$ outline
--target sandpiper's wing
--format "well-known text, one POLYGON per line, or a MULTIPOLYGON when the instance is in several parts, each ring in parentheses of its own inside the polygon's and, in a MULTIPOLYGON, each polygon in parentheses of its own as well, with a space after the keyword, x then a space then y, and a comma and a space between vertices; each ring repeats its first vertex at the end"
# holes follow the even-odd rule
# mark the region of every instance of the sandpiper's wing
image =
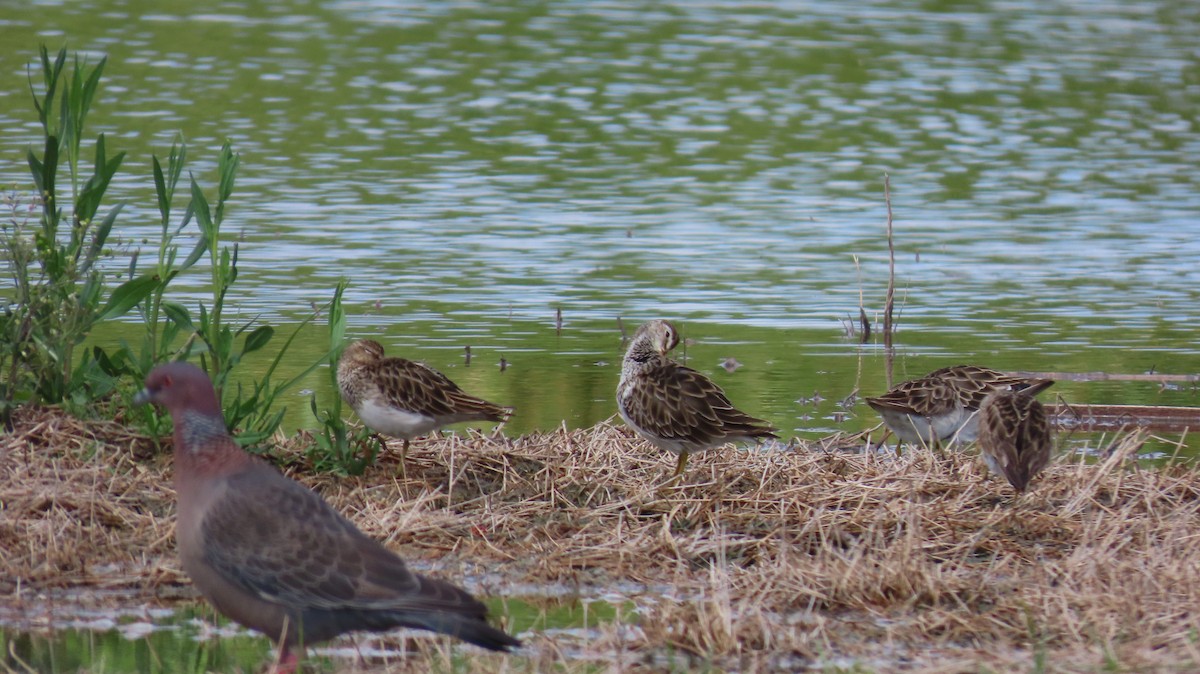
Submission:
POLYGON ((648 435, 679 444, 685 450, 698 450, 718 444, 727 439, 776 437, 770 425, 735 408, 721 388, 701 373, 663 357, 647 363, 638 375, 627 382, 622 397, 623 411, 635 428, 648 435))
POLYGON ((939 377, 924 377, 900 383, 881 396, 866 398, 867 404, 878 411, 891 411, 931 418, 954 412, 958 408, 963 406, 963 402, 955 388, 939 377))
POLYGON ((1054 380, 1023 377, 1009 374, 988 368, 970 365, 959 365, 939 369, 929 374, 926 378, 939 379, 954 389, 967 409, 979 409, 984 399, 990 394, 997 391, 1023 391, 1033 396, 1053 384, 1054 380))
POLYGON ((440 372, 421 363, 400 358, 386 358, 379 361, 375 376, 375 385, 380 395, 381 403, 400 409, 437 418, 451 417, 466 420, 502 421, 508 417, 511 410, 469 394, 440 372))
POLYGON ((1026 392, 999 391, 986 398, 980 411, 980 428, 979 443, 982 452, 1018 491, 1024 491, 1030 480, 1049 463, 1053 444, 1044 406, 1026 392))

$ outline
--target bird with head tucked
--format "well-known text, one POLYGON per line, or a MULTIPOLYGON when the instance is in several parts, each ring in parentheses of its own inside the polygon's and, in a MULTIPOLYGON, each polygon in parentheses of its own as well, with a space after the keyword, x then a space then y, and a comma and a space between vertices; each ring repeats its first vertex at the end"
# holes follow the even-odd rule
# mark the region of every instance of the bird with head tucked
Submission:
POLYGON ((778 437, 769 423, 736 409, 721 388, 702 373, 675 362, 667 355, 679 342, 678 330, 666 320, 653 320, 641 326, 635 333, 626 352, 616 393, 619 414, 627 424, 654 446, 679 455, 673 476, 681 475, 690 454, 732 443, 749 442, 778 437))

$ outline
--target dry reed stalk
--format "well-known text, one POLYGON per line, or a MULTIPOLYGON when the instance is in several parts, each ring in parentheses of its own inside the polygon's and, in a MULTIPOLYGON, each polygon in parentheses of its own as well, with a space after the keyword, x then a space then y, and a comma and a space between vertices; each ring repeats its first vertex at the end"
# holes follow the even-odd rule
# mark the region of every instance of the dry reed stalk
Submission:
MULTIPOLYGON (((1200 467, 1182 463, 1141 471, 1130 461, 1143 436, 1124 435, 1109 458, 1096 465, 1056 460, 1020 498, 965 451, 941 458, 920 449, 898 456, 868 451, 868 436, 835 436, 786 450, 731 449, 700 454, 679 485, 663 488, 671 458, 650 449, 622 427, 603 422, 591 428, 495 439, 474 433, 416 441, 404 476, 390 457, 362 478, 304 475, 304 434, 277 448, 294 476, 315 488, 362 527, 423 569, 450 577, 485 595, 531 594, 527 588, 565 588, 578 597, 598 598, 618 584, 638 608, 636 624, 603 624, 594 638, 531 634, 531 668, 551 668, 569 653, 651 669, 711 664, 746 671, 789 669, 847 658, 889 671, 908 661, 931 671, 1027 666, 1038 653, 1088 669, 1115 653, 1123 666, 1200 665, 1195 655, 1200 582, 1200 467)), ((128 434, 120 423, 83 424, 49 412, 25 410, 18 417, 18 431, 0 441, 0 500, 6 505, 0 525, 0 593, 10 601, 20 592, 79 585, 164 588, 182 582, 169 534, 173 508, 166 457, 135 459, 149 441, 128 434)))
POLYGON ((892 363, 891 352, 893 347, 894 329, 893 317, 895 286, 895 254, 893 224, 893 214, 890 193, 890 176, 885 172, 884 177, 884 194, 887 213, 886 226, 886 235, 889 257, 889 265, 888 284, 885 301, 883 321, 883 332, 885 349, 889 355, 887 362, 887 384, 889 389, 892 385, 892 363))

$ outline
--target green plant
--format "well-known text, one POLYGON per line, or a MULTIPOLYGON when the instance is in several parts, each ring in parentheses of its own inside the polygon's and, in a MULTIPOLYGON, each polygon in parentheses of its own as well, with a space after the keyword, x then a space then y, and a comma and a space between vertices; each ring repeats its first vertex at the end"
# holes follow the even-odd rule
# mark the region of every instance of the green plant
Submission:
MULTIPOLYGON (((340 396, 335 396, 331 408, 321 412, 318 407, 316 393, 310 397, 310 407, 314 416, 321 424, 321 433, 313 437, 315 443, 309 450, 309 459, 318 470, 334 470, 352 475, 360 474, 373 463, 380 449, 380 443, 366 427, 360 427, 353 433, 342 417, 342 402, 340 396), (363 448, 361 455, 357 448, 363 448)), ((329 374, 332 390, 337 391, 337 363, 343 348, 346 320, 342 302, 346 281, 338 283, 328 309, 328 327, 330 350, 328 354, 329 374)))
POLYGON ((41 207, 35 226, 15 208, 3 231, 3 255, 16 290, 0 325, 0 365, 6 365, 8 376, 0 386, 0 414, 7 423, 14 405, 33 399, 56 403, 66 400, 81 404, 108 393, 116 384, 87 352, 77 361, 75 351, 97 323, 118 318, 133 308, 160 283, 153 275, 133 276, 106 294, 105 276, 95 265, 106 253, 107 240, 122 204, 100 216, 101 203, 125 153, 108 154, 103 133, 94 142, 92 172, 85 176, 80 166, 84 128, 106 60, 91 68, 76 58, 68 73, 66 49, 60 50, 52 62, 45 47, 41 47, 42 96, 30 77, 30 88, 44 136, 41 156, 30 148, 26 158, 38 195, 30 200, 41 207), (59 179, 63 169, 69 174, 70 192, 63 195, 59 179))
POLYGON ((190 201, 178 228, 172 228, 171 211, 177 185, 186 162, 187 145, 180 139, 173 143, 167 158, 166 171, 157 155, 152 157, 154 179, 161 230, 157 254, 155 272, 162 282, 139 308, 145 328, 145 336, 142 348, 139 353, 138 370, 145 373, 156 363, 168 359, 171 347, 182 329, 191 327, 187 309, 183 305, 165 300, 164 293, 170 282, 179 274, 193 266, 205 254, 209 241, 203 236, 181 265, 175 265, 179 250, 173 241, 189 223, 193 215, 190 201), (170 320, 164 322, 160 318, 165 314, 170 320))
MULTIPOLYGON (((135 351, 122 339, 120 347, 109 353, 95 346, 92 355, 103 371, 113 378, 128 377, 140 382, 156 363, 171 359, 180 333, 186 330, 190 336, 178 351, 187 352, 195 336, 188 310, 183 305, 166 300, 164 296, 169 285, 177 276, 194 265, 207 250, 207 242, 202 236, 188 257, 180 264, 176 264, 180 248, 173 243, 193 218, 190 201, 178 228, 171 225, 171 211, 176 187, 186 162, 187 148, 181 138, 173 143, 167 158, 166 171, 157 155, 152 157, 154 178, 161 229, 156 259, 152 275, 160 281, 137 307, 145 330, 141 347, 135 351)), ((160 435, 168 417, 157 415, 151 407, 144 407, 140 413, 152 435, 160 435)), ((136 249, 130 259, 129 276, 135 277, 141 251, 136 249)))
POLYGON ((250 328, 252 322, 245 323, 236 332, 223 322, 223 313, 227 292, 237 279, 239 246, 235 241, 232 248, 220 246, 220 236, 225 208, 232 191, 241 157, 233 153, 230 145, 227 141, 221 149, 218 164, 218 189, 215 209, 210 208, 209 202, 194 177, 190 180, 192 200, 189 209, 194 213, 209 255, 211 280, 210 287, 212 297, 211 306, 200 302, 198 335, 207 347, 207 360, 202 353, 201 361, 212 379, 220 397, 230 372, 242 356, 264 346, 271 338, 274 330, 268 326, 260 326, 247 336, 241 353, 234 352, 234 337, 243 333, 250 328))
MULTIPOLYGON (((228 383, 245 356, 265 348, 275 336, 275 328, 254 318, 234 327, 223 321, 227 295, 238 276, 238 246, 221 248, 220 230, 226 206, 231 196, 240 160, 227 141, 223 146, 218 159, 218 194, 214 210, 195 177, 190 177, 190 199, 178 227, 172 225, 171 212, 176 189, 186 163, 187 147, 181 139, 173 144, 164 167, 157 155, 152 159, 161 230, 154 275, 163 281, 139 306, 145 329, 142 347, 136 355, 127 345, 105 361, 114 372, 125 370, 142 377, 154 364, 177 356, 184 358, 197 354, 214 382, 229 429, 241 429, 235 438, 244 445, 256 445, 272 435, 281 423, 285 410, 275 408, 280 395, 321 363, 317 361, 300 374, 280 384, 272 384, 272 376, 298 334, 315 317, 314 313, 295 329, 263 373, 246 389, 239 382, 232 397, 228 393, 228 383), (199 303, 196 321, 185 305, 165 299, 165 289, 172 280, 207 256, 210 262, 211 304, 199 303), (199 241, 182 263, 176 264, 180 251, 174 240, 195 217, 200 231, 199 241)), ((131 271, 137 264, 136 255, 131 263, 131 271)))
MULTIPOLYGON (((9 426, 14 406, 29 401, 89 403, 113 391, 121 379, 140 381, 153 365, 171 358, 197 355, 213 380, 223 404, 226 420, 242 444, 258 444, 277 430, 285 411, 276 407, 282 393, 324 361, 319 359, 298 375, 278 384, 271 379, 296 337, 317 315, 303 320, 283 344, 263 374, 229 393, 235 370, 246 356, 268 346, 276 330, 254 318, 232 326, 224 317, 228 292, 238 278, 238 245, 222 246, 221 228, 241 160, 227 141, 219 154, 216 198, 210 202, 194 176, 189 176, 188 204, 178 225, 172 223, 172 208, 187 159, 187 145, 180 139, 173 143, 165 163, 153 156, 153 170, 161 232, 154 265, 140 274, 139 251, 132 252, 125 281, 108 293, 99 259, 112 255, 105 246, 122 207, 119 203, 101 216, 101 204, 125 154, 108 155, 103 133, 95 140, 92 172, 85 176, 79 168, 85 125, 107 59, 90 68, 76 57, 72 68, 67 68, 68 54, 63 48, 52 61, 45 47, 41 48, 42 94, 30 79, 30 88, 44 135, 42 155, 28 151, 28 162, 39 196, 26 198, 14 195, 5 200, 8 212, 0 225, 0 257, 12 277, 15 294, 0 317, 0 420, 9 426), (145 331, 139 349, 124 342, 109 352, 97 346, 75 353, 98 323, 122 316, 137 307, 145 331), (171 281, 206 257, 209 262, 211 301, 199 303, 196 320, 186 306, 166 298, 171 281), (197 244, 181 263, 176 239, 194 219, 200 234, 197 244), (60 195, 60 173, 69 172, 70 196, 60 195)), ((148 410, 146 421, 156 433, 164 420, 148 410)))

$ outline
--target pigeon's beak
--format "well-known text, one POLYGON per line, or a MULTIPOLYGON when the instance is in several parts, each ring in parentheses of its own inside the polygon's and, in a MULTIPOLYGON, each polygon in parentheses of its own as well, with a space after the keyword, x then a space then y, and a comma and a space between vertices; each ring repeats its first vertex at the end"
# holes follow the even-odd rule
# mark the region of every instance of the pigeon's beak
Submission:
POLYGON ((133 403, 136 405, 143 405, 152 402, 153 393, 148 388, 144 388, 133 397, 133 403))

